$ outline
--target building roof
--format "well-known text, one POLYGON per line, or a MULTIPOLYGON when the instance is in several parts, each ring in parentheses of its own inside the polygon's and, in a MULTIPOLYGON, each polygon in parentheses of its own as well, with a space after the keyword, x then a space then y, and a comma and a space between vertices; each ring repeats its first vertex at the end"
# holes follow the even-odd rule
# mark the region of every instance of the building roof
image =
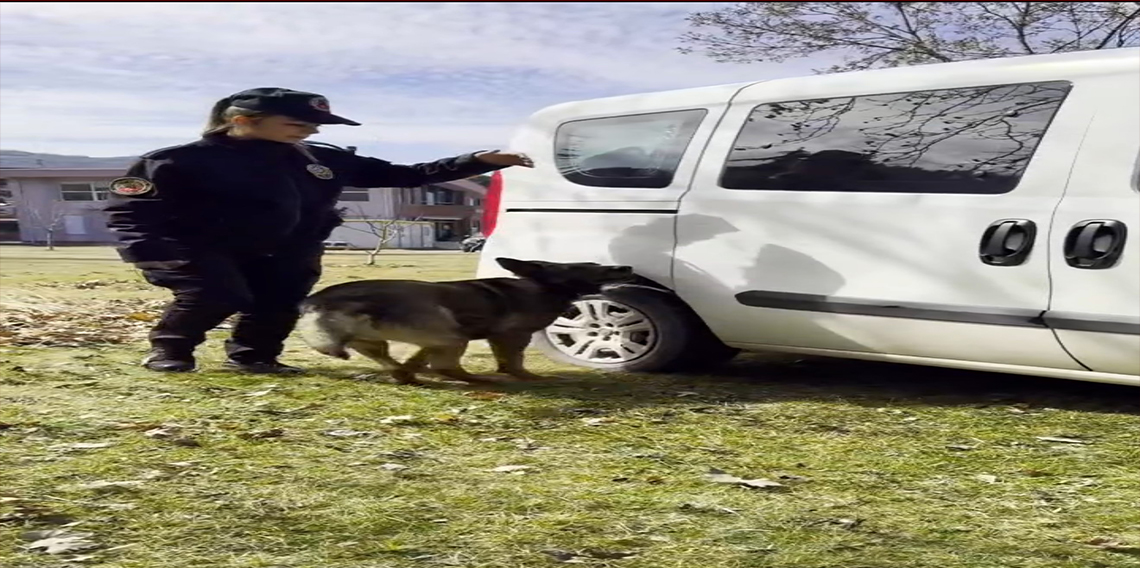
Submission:
POLYGON ((0 168, 0 178, 10 179, 45 178, 93 178, 97 179, 118 177, 125 174, 127 168, 0 168))

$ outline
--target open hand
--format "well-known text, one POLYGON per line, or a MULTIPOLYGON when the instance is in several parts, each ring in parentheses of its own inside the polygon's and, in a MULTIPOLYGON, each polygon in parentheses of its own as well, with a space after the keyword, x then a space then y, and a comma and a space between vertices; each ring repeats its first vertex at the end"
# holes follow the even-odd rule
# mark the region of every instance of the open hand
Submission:
POLYGON ((475 158, 487 164, 498 166, 521 166, 529 168, 534 168, 534 163, 527 155, 520 153, 514 153, 502 152, 495 150, 475 154, 475 158))

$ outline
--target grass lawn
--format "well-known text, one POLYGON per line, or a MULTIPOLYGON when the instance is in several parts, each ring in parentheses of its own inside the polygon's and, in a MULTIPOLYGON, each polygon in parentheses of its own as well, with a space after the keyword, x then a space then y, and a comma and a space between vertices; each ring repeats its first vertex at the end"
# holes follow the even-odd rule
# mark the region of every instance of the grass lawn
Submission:
MULTIPOLYGON (((372 367, 359 357, 346 362, 322 357, 293 341, 284 359, 315 371, 302 378, 256 378, 219 371, 221 329, 203 352, 204 371, 164 377, 136 367, 145 346, 138 339, 163 292, 149 287, 108 249, 0 247, 0 292, 8 302, 0 335, 0 566, 7 568, 86 566, 125 568, 411 568, 416 567, 525 568, 570 564, 630 568, 1076 568, 1140 566, 1140 390, 1126 387, 869 363, 745 356, 715 376, 606 375, 554 364, 535 354, 529 365, 551 381, 428 390, 357 378, 372 367), (27 532, 56 529, 59 554, 25 548, 27 532), (781 488, 712 482, 710 467, 744 478, 779 481, 781 488), (43 326, 14 333, 13 325, 43 320, 43 326), (28 344, 41 331, 51 345, 28 344)), ((327 256, 324 285, 359 277, 453 279, 473 273, 474 255, 385 253, 376 267, 362 267, 360 255, 338 253, 327 256)), ((470 370, 490 371, 490 355, 480 346, 467 355, 470 370)))

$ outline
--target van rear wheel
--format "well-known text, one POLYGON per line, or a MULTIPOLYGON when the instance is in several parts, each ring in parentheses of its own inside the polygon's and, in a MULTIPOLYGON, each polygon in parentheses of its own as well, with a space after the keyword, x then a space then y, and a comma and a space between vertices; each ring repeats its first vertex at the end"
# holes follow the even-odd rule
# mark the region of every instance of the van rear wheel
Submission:
POLYGON ((690 309, 679 300, 661 291, 638 287, 621 287, 581 298, 550 326, 535 334, 535 344, 545 355, 554 360, 576 366, 604 370, 634 372, 668 372, 711 367, 731 359, 738 352, 721 344, 690 309))

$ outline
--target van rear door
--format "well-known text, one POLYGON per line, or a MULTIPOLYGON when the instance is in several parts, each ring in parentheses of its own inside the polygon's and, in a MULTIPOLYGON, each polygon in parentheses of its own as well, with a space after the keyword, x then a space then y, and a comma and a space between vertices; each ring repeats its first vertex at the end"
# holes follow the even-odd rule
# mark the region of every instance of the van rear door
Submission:
POLYGON ((733 95, 744 85, 730 85, 601 99, 558 105, 536 113, 512 140, 511 149, 528 153, 534 158, 534 169, 514 168, 504 171, 494 232, 487 241, 478 275, 483 277, 503 274, 493 259, 497 257, 529 258, 560 262, 593 262, 631 265, 642 276, 670 286, 676 212, 681 197, 688 188, 701 153, 733 95))

